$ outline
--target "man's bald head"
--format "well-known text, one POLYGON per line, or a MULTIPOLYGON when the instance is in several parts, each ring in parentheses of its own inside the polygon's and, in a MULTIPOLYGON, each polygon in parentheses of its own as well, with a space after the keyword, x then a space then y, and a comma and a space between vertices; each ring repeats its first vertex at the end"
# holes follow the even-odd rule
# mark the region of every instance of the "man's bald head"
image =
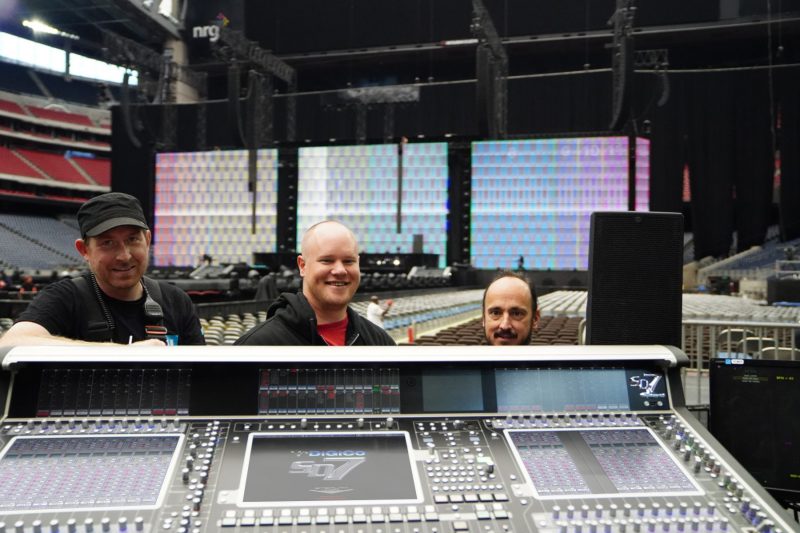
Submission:
POLYGON ((348 227, 338 221, 332 220, 327 220, 315 224, 309 227, 304 234, 302 238, 300 251, 301 255, 313 250, 314 245, 318 247, 321 239, 338 238, 346 234, 352 241, 357 254, 358 252, 358 246, 356 237, 348 227))

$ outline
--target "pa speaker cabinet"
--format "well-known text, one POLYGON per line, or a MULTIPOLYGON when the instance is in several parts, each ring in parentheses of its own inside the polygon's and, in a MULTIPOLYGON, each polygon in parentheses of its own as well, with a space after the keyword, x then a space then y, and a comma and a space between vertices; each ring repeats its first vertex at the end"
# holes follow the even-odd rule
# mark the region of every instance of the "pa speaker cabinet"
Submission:
POLYGON ((660 344, 681 346, 683 236, 683 217, 680 213, 636 212, 596 212, 591 215, 586 344, 660 344))

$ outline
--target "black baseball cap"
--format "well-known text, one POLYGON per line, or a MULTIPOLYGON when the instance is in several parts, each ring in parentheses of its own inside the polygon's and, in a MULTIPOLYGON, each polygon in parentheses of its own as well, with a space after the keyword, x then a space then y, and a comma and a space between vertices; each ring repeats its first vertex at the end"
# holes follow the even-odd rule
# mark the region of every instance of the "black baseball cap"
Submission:
POLYGON ((84 203, 80 208, 77 214, 80 231, 83 237, 93 237, 118 226, 128 225, 139 227, 145 230, 149 229, 140 202, 133 196, 124 193, 112 192, 97 196, 84 203))

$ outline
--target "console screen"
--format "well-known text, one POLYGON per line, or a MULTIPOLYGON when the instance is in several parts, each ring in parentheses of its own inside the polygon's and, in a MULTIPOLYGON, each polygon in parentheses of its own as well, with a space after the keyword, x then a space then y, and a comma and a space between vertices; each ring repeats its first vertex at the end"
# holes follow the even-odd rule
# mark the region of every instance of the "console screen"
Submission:
POLYGON ((444 369, 427 369, 422 375, 423 407, 425 412, 478 412, 484 410, 481 374, 479 370, 442 368, 444 369))
POLYGON ((313 434, 287 433, 280 434, 256 433, 250 435, 245 460, 246 467, 242 477, 241 505, 310 505, 329 502, 346 504, 395 503, 401 504, 420 503, 422 499, 421 485, 411 455, 410 439, 407 432, 387 432, 380 434, 356 433, 317 433, 313 434))
POLYGON ((597 369, 575 368, 540 368, 530 369, 508 368, 495 370, 495 381, 497 393, 497 408, 500 413, 517 412, 549 412, 653 410, 663 410, 669 407, 666 388, 666 381, 661 374, 636 369, 610 368, 597 369))
POLYGON ((31 513, 45 510, 102 509, 133 507, 140 508, 154 508, 159 505, 165 491, 166 483, 177 459, 176 453, 184 436, 180 435, 116 436, 16 437, 10 442, 0 457, 0 516, 3 511, 25 512, 19 509, 31 509, 31 513))
POLYGON ((660 495, 703 494, 674 458, 654 437, 648 428, 637 429, 535 430, 507 430, 506 434, 523 471, 540 499, 559 498, 570 496, 644 496, 656 493, 660 495))

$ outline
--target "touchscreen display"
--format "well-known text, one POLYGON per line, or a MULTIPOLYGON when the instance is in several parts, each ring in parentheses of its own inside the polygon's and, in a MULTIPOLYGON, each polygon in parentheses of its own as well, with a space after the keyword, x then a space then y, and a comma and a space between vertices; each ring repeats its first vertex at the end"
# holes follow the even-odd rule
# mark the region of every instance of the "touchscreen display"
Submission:
POLYGON ((418 503, 422 501, 419 479, 411 457, 410 439, 407 432, 389 432, 380 434, 356 433, 317 433, 313 434, 287 433, 275 434, 263 433, 250 435, 243 476, 242 505, 305 505, 328 502, 345 503, 418 503))

